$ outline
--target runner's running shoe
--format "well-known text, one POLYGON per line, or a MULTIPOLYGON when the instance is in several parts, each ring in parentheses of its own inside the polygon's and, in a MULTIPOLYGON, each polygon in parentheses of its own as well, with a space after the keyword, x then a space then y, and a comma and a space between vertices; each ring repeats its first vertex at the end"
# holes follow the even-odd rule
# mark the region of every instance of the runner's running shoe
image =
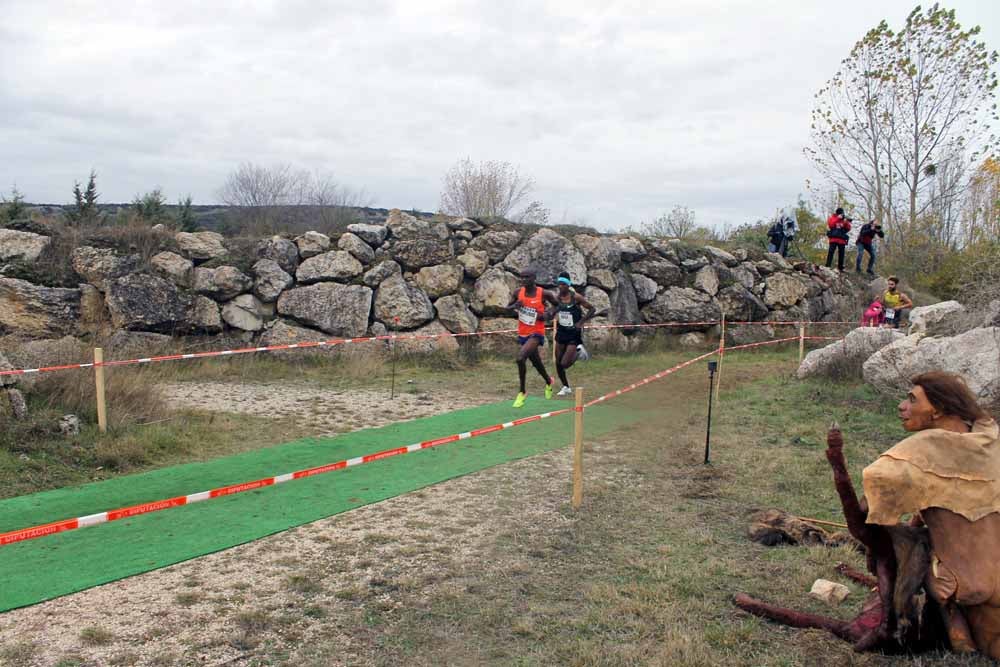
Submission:
POLYGON ((585 348, 583 344, 577 344, 577 360, 582 361, 587 361, 590 359, 590 355, 586 348, 585 348))
POLYGON ((573 391, 571 387, 565 385, 557 394, 559 397, 572 395, 573 391))
POLYGON ((552 383, 550 383, 546 385, 545 390, 545 398, 547 399, 551 399, 553 395, 553 390, 552 383))
POLYGON ((526 394, 519 392, 516 397, 513 403, 512 407, 517 408, 523 407, 526 398, 526 394))

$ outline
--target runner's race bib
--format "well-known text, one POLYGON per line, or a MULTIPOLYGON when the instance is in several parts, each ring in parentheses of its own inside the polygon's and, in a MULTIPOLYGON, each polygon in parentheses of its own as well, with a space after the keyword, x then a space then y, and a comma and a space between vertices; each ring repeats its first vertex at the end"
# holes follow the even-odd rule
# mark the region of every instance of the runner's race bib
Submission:
POLYGON ((566 311, 560 311, 558 314, 558 323, 559 327, 568 328, 574 328, 573 316, 572 312, 566 311))
POLYGON ((890 308, 886 308, 884 312, 885 314, 885 318, 889 320, 893 320, 895 317, 896 313, 895 309, 890 308))
POLYGON ((527 326, 534 326, 537 320, 538 314, 534 308, 526 307, 521 307, 519 311, 519 321, 527 326))

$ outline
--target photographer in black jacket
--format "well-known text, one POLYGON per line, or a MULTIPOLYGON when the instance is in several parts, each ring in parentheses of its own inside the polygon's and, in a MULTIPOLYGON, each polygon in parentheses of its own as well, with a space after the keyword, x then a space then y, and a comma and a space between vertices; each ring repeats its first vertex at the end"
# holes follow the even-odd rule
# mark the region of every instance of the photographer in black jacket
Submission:
POLYGON ((875 242, 875 237, 884 238, 884 234, 881 224, 877 220, 872 220, 861 227, 856 243, 857 254, 856 261, 856 272, 860 273, 863 256, 865 251, 869 253, 869 258, 867 266, 867 273, 871 276, 875 275, 873 269, 876 261, 875 242))

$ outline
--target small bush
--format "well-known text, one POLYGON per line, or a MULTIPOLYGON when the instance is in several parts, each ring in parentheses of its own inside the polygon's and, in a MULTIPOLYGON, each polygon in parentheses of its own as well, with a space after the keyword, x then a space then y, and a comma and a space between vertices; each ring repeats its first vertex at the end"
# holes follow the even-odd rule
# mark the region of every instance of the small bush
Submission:
POLYGON ((81 630, 80 634, 80 638, 83 643, 90 646, 104 646, 110 644, 114 639, 113 634, 109 631, 98 626, 89 626, 81 630))

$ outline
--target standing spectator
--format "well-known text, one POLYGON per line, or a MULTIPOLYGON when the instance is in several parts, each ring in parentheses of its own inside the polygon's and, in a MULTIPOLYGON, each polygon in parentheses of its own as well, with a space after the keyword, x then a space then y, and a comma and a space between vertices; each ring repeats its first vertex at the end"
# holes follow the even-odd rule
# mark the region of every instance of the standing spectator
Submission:
POLYGON ((849 237, 849 233, 851 229, 851 219, 845 217, 843 208, 837 208, 835 212, 828 220, 828 228, 827 235, 829 244, 826 265, 827 268, 832 268, 832 263, 835 251, 838 256, 838 270, 842 273, 844 270, 845 252, 849 237))
POLYGON ((878 221, 872 220, 861 227, 856 244, 857 253, 856 264, 856 272, 861 273, 861 265, 864 252, 867 251, 869 255, 867 270, 868 275, 875 276, 873 269, 876 261, 875 238, 884 238, 884 233, 881 225, 878 221))
POLYGON ((775 253, 779 253, 785 244, 784 229, 781 219, 779 219, 770 227, 767 233, 768 239, 768 252, 775 253))
POLYGON ((887 279, 888 289, 883 294, 881 300, 884 306, 884 318, 887 325, 893 328, 899 328, 902 317, 903 311, 913 308, 913 301, 905 294, 898 291, 899 278, 895 276, 891 276, 887 279))
POLYGON ((794 211, 787 208, 782 210, 780 220, 783 230, 783 237, 782 242, 779 248, 779 254, 783 257, 787 257, 789 247, 793 241, 798 230, 795 218, 794 211))

